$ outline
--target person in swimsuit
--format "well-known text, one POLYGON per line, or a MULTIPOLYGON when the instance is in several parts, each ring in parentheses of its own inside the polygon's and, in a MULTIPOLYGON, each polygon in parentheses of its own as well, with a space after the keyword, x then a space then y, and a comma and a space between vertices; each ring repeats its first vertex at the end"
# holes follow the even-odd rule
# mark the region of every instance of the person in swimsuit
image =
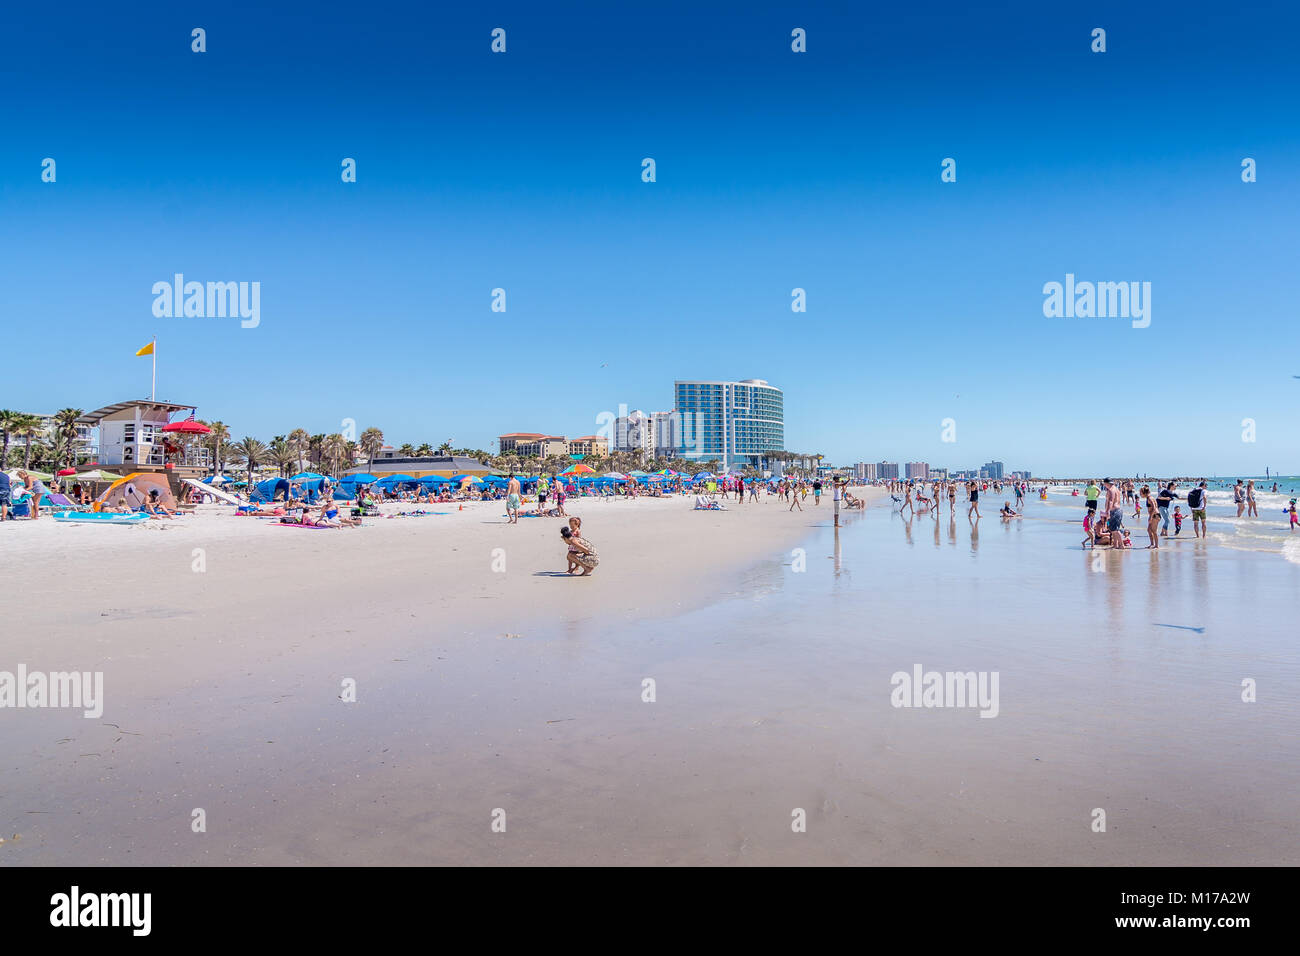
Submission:
POLYGON ((1246 490, 1247 516, 1258 517, 1257 504, 1255 494, 1255 482, 1252 480, 1247 483, 1246 490))
POLYGON ((1206 517, 1207 497, 1206 482, 1202 481, 1196 488, 1190 490, 1187 498, 1193 521, 1194 537, 1207 537, 1206 517))
POLYGON ((517 524, 519 516, 519 511, 521 502, 520 493, 520 485, 517 479, 512 476, 507 487, 507 499, 506 506, 509 524, 517 524))
POLYGON ((1237 517, 1241 517, 1246 507, 1246 499, 1245 492, 1243 488, 1243 482, 1239 479, 1234 487, 1234 503, 1237 507, 1237 517))
POLYGON ((975 481, 968 482, 969 494, 968 520, 973 512, 977 520, 981 517, 978 509, 979 487, 975 481))
POLYGON ((557 507, 557 515, 563 517, 567 517, 564 507, 564 503, 567 497, 566 488, 563 481, 557 478, 555 482, 555 500, 557 507))
POLYGON ((537 507, 536 514, 541 515, 544 511, 548 493, 548 482, 545 475, 541 475, 538 480, 537 493, 537 507))
POLYGON ((1139 494, 1139 502, 1145 502, 1148 512, 1147 529, 1150 541, 1147 549, 1158 549, 1158 535, 1159 515, 1156 499, 1151 495, 1149 486, 1143 485, 1139 494))

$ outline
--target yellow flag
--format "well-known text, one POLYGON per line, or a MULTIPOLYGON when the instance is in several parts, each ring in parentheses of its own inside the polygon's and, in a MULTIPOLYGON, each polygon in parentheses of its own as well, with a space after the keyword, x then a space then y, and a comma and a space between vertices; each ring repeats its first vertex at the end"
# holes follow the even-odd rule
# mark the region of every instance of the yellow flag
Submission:
POLYGON ((141 348, 136 352, 136 356, 145 356, 153 354, 155 343, 151 341, 150 343, 141 348))

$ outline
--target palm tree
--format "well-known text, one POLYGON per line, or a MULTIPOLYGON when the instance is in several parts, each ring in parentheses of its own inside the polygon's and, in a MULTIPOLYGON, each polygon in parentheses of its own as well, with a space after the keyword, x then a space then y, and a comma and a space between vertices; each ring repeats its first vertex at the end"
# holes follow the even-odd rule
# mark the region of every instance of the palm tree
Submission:
POLYGON ((297 469, 296 473, 301 473, 304 469, 304 458, 310 446, 311 437, 305 429, 298 428, 291 431, 287 439, 289 445, 295 453, 297 469))
POLYGON ((368 467, 372 465, 384 442, 384 436, 382 431, 375 427, 368 427, 362 433, 358 444, 362 455, 366 458, 368 467))
POLYGON ((446 440, 438 446, 437 450, 439 455, 446 455, 452 453, 452 443, 450 439, 446 440))
POLYGON ((250 437, 245 437, 239 442, 232 445, 231 450, 247 465, 249 487, 251 488, 255 481, 254 471, 258 464, 268 457, 268 447, 258 439, 250 437))
POLYGON ((44 430, 41 417, 30 414, 20 414, 16 422, 11 429, 15 436, 25 438, 24 465, 24 471, 30 467, 32 439, 42 435, 44 430))
POLYGON ((335 433, 323 438, 321 445, 321 463, 331 474, 337 476, 348 454, 348 442, 341 434, 335 433))
POLYGON ((0 409, 0 435, 2 435, 2 446, 0 446, 0 468, 6 467, 9 448, 14 429, 21 417, 22 413, 8 409, 0 409))
POLYGON ((211 449, 212 453, 213 466, 215 474, 221 474, 224 462, 224 455, 230 436, 230 429, 220 421, 214 421, 207 424, 211 431, 204 439, 205 445, 211 449))
POLYGON ((418 446, 418 447, 415 451, 415 457, 428 457, 432 455, 433 451, 432 446, 426 442, 418 446))
POLYGON ((65 408, 55 413, 53 417, 54 425, 54 436, 63 446, 62 450, 66 457, 64 461, 66 467, 72 467, 75 463, 76 440, 78 436, 78 420, 84 413, 83 409, 65 408))
POLYGON ((308 444, 308 461, 314 467, 318 468, 322 467, 324 443, 326 439, 326 435, 322 434, 315 434, 310 436, 308 444))
POLYGON ((275 436, 269 444, 267 450, 271 461, 275 462, 278 468, 280 477, 284 477, 287 467, 295 461, 296 452, 285 436, 275 436))
POLYGON ((398 456, 404 458, 414 457, 415 447, 409 443, 403 443, 397 450, 398 456))

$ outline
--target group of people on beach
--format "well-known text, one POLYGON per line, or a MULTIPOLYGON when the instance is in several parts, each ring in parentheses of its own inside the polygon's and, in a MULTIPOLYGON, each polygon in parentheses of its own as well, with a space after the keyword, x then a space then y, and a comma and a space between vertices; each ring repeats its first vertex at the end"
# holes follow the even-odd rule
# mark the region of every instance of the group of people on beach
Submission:
MULTIPOLYGON (((1178 483, 1173 480, 1157 485, 1155 494, 1148 483, 1138 488, 1133 480, 1115 481, 1105 478, 1100 485, 1094 480, 1089 482, 1084 492, 1086 510, 1083 522, 1085 537, 1082 543, 1084 547, 1107 546, 1118 549, 1132 547, 1131 536, 1122 522, 1128 506, 1134 507, 1133 518, 1139 519, 1146 508, 1146 529, 1149 540, 1148 549, 1159 549, 1161 538, 1168 537, 1171 517, 1174 525, 1174 536, 1180 535, 1186 516, 1175 502, 1184 498, 1177 491, 1178 483), (1098 518, 1099 506, 1104 507, 1103 517, 1098 518), (1100 505, 1104 493, 1104 506, 1100 505)), ((1206 537, 1208 494, 1207 482, 1203 480, 1187 492, 1186 501, 1191 513, 1194 537, 1206 537)))
MULTIPOLYGON (((981 491, 993 490, 996 494, 1008 486, 1013 490, 1017 508, 1023 508, 1025 498, 1028 492, 1028 482, 1018 479, 1009 483, 968 480, 961 483, 955 480, 935 480, 931 481, 928 496, 924 481, 891 482, 889 486, 892 498, 900 514, 905 510, 913 514, 931 512, 937 518, 941 510, 943 499, 947 497, 950 513, 955 514, 958 504, 959 484, 968 519, 977 522, 982 516, 979 510, 979 499, 981 491)), ((1022 513, 1014 508, 1008 499, 998 515, 1004 520, 1022 517, 1022 513)))

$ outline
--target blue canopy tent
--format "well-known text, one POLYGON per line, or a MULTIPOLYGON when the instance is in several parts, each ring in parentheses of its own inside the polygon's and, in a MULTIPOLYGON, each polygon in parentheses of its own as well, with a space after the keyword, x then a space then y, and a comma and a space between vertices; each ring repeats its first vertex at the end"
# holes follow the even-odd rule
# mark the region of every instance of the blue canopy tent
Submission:
POLYGON ((344 475, 340 480, 340 484, 368 484, 373 483, 379 480, 375 475, 367 473, 344 475))
POLYGON ((250 491, 250 501, 255 503, 262 502, 270 502, 278 499, 287 500, 290 494, 290 483, 284 478, 272 478, 256 483, 250 491))
POLYGON ((304 472, 293 476, 288 480, 292 482, 318 480, 327 477, 319 473, 304 472))

